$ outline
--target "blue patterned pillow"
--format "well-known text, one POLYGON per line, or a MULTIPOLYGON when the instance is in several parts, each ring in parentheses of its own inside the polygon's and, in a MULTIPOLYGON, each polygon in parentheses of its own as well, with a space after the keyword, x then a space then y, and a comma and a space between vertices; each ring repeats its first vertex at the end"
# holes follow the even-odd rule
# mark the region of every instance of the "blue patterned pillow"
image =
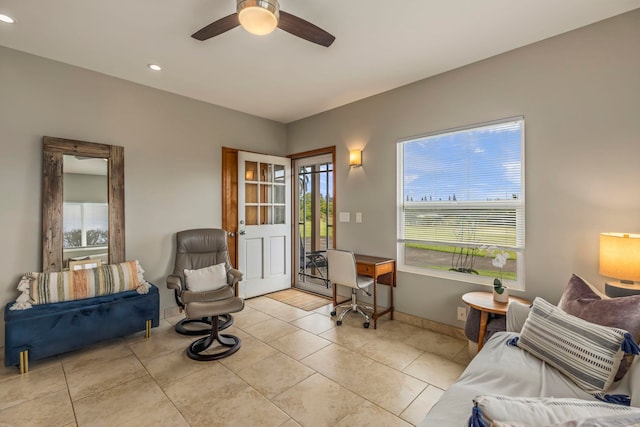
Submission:
POLYGON ((485 425, 510 427, 521 426, 555 426, 559 427, 592 426, 605 426, 610 427, 637 426, 640 421, 640 408, 636 408, 609 403, 572 398, 526 397, 516 397, 496 395, 479 395, 474 398, 474 407, 470 421, 478 423, 468 425, 484 425, 478 422, 483 421, 485 425))

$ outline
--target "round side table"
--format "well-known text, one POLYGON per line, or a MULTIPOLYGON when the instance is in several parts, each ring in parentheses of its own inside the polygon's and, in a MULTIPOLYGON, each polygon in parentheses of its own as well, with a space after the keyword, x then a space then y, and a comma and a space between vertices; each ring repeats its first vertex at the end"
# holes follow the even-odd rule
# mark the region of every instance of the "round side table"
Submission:
POLYGON ((516 301, 528 305, 532 302, 522 298, 513 296, 509 296, 509 301, 505 303, 497 302, 493 300, 493 293, 489 292, 471 292, 463 295, 462 298, 463 302, 470 307, 480 311, 480 321, 478 341, 478 351, 480 351, 483 345, 484 337, 486 333, 489 312, 490 313, 502 315, 506 315, 507 310, 509 303, 516 301))

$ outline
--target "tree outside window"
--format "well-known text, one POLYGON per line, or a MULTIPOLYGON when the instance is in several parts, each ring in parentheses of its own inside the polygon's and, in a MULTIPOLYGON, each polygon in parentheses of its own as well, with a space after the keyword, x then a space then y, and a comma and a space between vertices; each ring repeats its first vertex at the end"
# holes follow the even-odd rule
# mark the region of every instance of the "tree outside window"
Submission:
POLYGON ((108 246, 108 204, 104 203, 75 203, 65 202, 63 206, 64 213, 63 236, 63 248, 97 247, 108 246))

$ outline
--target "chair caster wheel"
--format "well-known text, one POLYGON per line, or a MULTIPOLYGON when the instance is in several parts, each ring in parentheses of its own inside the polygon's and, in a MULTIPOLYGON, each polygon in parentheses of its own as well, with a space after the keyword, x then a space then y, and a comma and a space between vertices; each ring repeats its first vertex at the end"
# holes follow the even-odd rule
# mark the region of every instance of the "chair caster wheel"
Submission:
POLYGON ((336 320, 336 325, 339 326, 343 325, 342 324, 342 321, 338 320, 337 322, 336 320))
POLYGON ((334 310, 335 311, 331 311, 330 315, 333 316, 337 315, 336 314, 336 311, 334 310))
POLYGON ((370 324, 370 322, 364 322, 363 324, 364 328, 369 328, 370 324))

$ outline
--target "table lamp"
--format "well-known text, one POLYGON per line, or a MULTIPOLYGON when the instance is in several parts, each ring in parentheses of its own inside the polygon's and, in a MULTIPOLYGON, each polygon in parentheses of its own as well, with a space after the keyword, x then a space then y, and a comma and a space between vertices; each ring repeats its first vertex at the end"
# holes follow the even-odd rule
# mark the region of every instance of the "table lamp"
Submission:
POLYGON ((633 281, 640 281, 640 234, 622 233, 600 233, 600 239, 599 262, 599 274, 620 280, 606 282, 605 287, 606 296, 617 297, 640 294, 640 284, 633 281))

